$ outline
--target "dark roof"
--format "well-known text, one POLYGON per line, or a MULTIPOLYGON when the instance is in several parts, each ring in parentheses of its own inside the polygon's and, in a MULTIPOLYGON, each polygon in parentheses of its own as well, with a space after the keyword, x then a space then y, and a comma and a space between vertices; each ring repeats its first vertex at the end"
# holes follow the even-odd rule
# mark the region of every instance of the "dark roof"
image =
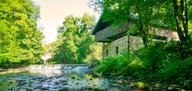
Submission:
POLYGON ((94 29, 93 30, 92 34, 95 35, 95 33, 96 33, 104 29, 112 24, 113 23, 109 21, 105 21, 103 18, 103 13, 100 17, 100 18, 97 23, 94 29))

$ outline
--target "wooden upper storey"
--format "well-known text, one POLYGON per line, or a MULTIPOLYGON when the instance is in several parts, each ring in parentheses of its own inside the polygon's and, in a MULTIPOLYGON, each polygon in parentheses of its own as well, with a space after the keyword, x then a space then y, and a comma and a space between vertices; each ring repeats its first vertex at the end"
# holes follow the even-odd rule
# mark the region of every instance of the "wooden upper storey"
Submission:
POLYGON ((95 40, 98 42, 111 42, 121 37, 125 36, 127 31, 128 31, 129 27, 129 23, 123 23, 125 24, 120 24, 122 25, 115 27, 117 26, 109 26, 105 28, 100 31, 99 31, 94 34, 95 36, 95 40))
MULTIPOLYGON (((107 22, 103 20, 100 17, 99 21, 98 21, 96 26, 93 31, 93 35, 95 35, 95 41, 98 42, 110 43, 111 42, 126 35, 128 31, 132 24, 131 22, 126 22, 122 23, 117 26, 112 26, 112 22, 107 22)), ((172 39, 179 40, 178 34, 177 32, 172 30, 173 29, 165 28, 161 28, 151 27, 149 30, 149 34, 153 36, 153 38, 158 39, 168 40, 172 39)), ((139 36, 137 33, 136 35, 139 36)), ((134 35, 136 34, 132 34, 134 35)))

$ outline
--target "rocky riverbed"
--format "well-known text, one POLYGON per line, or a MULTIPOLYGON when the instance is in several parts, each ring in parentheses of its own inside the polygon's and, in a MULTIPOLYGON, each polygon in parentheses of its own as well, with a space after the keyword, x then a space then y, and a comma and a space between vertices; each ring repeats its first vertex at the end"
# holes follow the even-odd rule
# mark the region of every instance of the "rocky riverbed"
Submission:
POLYGON ((129 89, 125 86, 120 85, 112 86, 110 82, 106 79, 101 77, 94 77, 90 74, 91 70, 91 66, 89 65, 67 65, 61 64, 59 65, 33 65, 26 67, 14 69, 5 70, 1 70, 0 73, 0 91, 127 91, 131 90, 129 89))

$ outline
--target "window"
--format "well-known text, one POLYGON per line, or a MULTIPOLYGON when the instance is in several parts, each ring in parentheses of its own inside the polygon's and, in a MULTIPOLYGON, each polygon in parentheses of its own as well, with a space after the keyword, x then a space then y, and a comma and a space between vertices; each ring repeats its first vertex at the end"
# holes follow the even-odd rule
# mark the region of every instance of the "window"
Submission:
POLYGON ((116 54, 120 53, 119 52, 119 49, 117 45, 116 50, 116 54))
POLYGON ((106 56, 108 56, 108 48, 106 51, 106 56))

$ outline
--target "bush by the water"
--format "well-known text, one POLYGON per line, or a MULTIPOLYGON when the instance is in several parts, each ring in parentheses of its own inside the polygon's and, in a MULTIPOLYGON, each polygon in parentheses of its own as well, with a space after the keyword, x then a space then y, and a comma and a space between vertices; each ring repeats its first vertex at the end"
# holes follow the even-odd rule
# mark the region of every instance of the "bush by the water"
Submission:
POLYGON ((158 43, 154 46, 146 47, 137 51, 133 53, 124 53, 114 57, 108 57, 99 62, 97 66, 95 68, 95 72, 101 74, 105 76, 117 77, 118 76, 130 77, 134 79, 141 79, 139 80, 146 79, 151 79, 157 81, 159 81, 165 83, 173 83, 173 84, 177 83, 181 88, 192 89, 191 85, 192 83, 192 55, 192 51, 190 47, 190 43, 186 44, 182 44, 178 42, 173 41, 169 43, 158 43))
POLYGON ((136 71, 140 71, 145 68, 143 63, 137 56, 130 54, 125 54, 127 53, 123 54, 122 54, 115 57, 108 57, 104 59, 98 63, 98 66, 96 66, 95 71, 99 73, 102 73, 103 75, 108 74, 112 74, 111 76, 115 75, 116 76, 125 75, 123 76, 130 75, 134 75, 134 74, 138 72, 136 71))

